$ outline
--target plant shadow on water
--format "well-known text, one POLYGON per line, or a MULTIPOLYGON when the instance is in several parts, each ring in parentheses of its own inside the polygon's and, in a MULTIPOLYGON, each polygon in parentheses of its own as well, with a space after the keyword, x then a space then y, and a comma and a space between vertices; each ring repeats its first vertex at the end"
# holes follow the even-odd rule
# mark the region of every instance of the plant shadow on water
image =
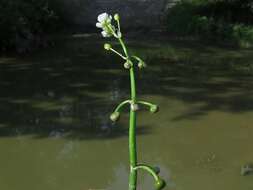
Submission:
MULTIPOLYGON (((109 64, 116 60, 111 59, 101 52, 102 42, 92 44, 89 40, 89 43, 74 38, 62 44, 64 47, 52 49, 26 58, 1 58, 0 83, 1 94, 0 96, 1 106, 0 110, 1 114, 0 135, 2 137, 9 136, 32 135, 36 138, 53 137, 58 136, 83 140, 90 139, 94 139, 115 138, 128 135, 128 128, 112 124, 109 120, 109 116, 117 101, 127 96, 128 90, 126 75, 119 65, 115 70, 115 64, 109 64), (125 90, 119 90, 124 87, 125 90)), ((136 133, 140 135, 148 133, 151 128, 147 126, 140 126, 136 133)), ((127 119, 123 117, 123 121, 127 119)))
MULTIPOLYGON (((1 105, 0 111, 1 115, 0 136, 33 135, 37 137, 47 137, 61 134, 67 137, 83 139, 96 138, 98 134, 103 133, 102 137, 118 137, 127 135, 127 128, 115 127, 108 120, 109 115, 118 99, 122 100, 129 93, 128 86, 128 76, 119 63, 115 68, 115 63, 119 61, 116 57, 111 58, 104 53, 102 49, 102 42, 95 36, 84 37, 77 36, 67 39, 58 47, 24 58, 17 57, 0 59, 0 85, 1 93, 0 97, 1 105)), ((137 77, 141 78, 139 88, 142 95, 159 95, 193 104, 198 103, 202 104, 194 109, 173 118, 174 121, 185 119, 193 119, 204 115, 213 110, 219 110, 227 112, 241 112, 253 110, 251 91, 253 67, 250 61, 252 57, 252 49, 238 49, 209 46, 189 41, 158 39, 154 42, 152 38, 138 41, 132 39, 128 40, 134 52, 144 56, 150 65, 143 75, 138 73, 137 77)), ((151 127, 138 126, 138 134, 150 133, 151 127)))
POLYGON ((160 95, 167 98, 181 101, 188 105, 199 105, 175 117, 171 120, 176 121, 187 119, 196 119, 207 114, 212 111, 220 111, 232 113, 241 113, 253 111, 253 100, 251 87, 253 84, 253 65, 251 61, 253 57, 253 53, 252 49, 240 49, 228 47, 221 47, 202 44, 198 42, 194 42, 185 40, 170 40, 163 39, 159 42, 145 42, 145 40, 138 44, 132 41, 136 51, 140 54, 146 55, 146 59, 150 66, 146 74, 142 78, 145 83, 140 86, 143 95, 160 95))

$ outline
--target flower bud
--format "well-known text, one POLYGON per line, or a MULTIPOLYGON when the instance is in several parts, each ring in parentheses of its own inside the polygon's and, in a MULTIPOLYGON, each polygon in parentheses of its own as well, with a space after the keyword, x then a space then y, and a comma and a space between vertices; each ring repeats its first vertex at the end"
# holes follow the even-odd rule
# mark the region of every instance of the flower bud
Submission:
POLYGON ((155 183, 156 190, 160 190, 164 188, 166 185, 166 184, 164 180, 160 178, 158 178, 158 179, 155 183))
POLYGON ((128 61, 124 63, 124 68, 126 69, 130 69, 132 65, 130 65, 132 64, 128 61))
POLYGON ((120 38, 122 38, 122 34, 119 30, 117 33, 117 37, 120 38))
POLYGON ((120 18, 119 14, 115 14, 114 17, 115 20, 118 21, 120 20, 120 18))
POLYGON ((157 113, 159 111, 159 107, 156 105, 152 105, 150 108, 150 112, 153 113, 157 113))
POLYGON ((145 68, 146 66, 145 62, 141 61, 138 63, 138 67, 141 69, 145 68))
POLYGON ((104 44, 104 49, 106 50, 110 50, 111 49, 111 45, 107 43, 104 44))
POLYGON ((136 111, 140 109, 139 108, 138 104, 132 103, 130 107, 132 111, 136 111))
POLYGON ((111 121, 116 122, 120 117, 120 113, 118 112, 113 112, 110 116, 111 121))

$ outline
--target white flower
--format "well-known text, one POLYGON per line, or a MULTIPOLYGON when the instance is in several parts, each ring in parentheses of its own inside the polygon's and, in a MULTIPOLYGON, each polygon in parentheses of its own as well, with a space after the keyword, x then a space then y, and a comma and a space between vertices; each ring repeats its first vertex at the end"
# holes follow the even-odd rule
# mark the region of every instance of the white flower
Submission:
POLYGON ((96 27, 101 28, 103 28, 105 24, 111 24, 112 16, 106 13, 101 13, 103 14, 98 15, 97 20, 99 21, 96 23, 96 27))
POLYGON ((98 22, 111 21, 112 20, 112 16, 107 13, 103 13, 97 16, 99 17, 97 18, 98 20, 98 22))
POLYGON ((115 27, 111 25, 112 17, 112 16, 106 13, 101 13, 103 14, 98 15, 96 26, 97 28, 101 28, 103 31, 101 33, 103 37, 110 37, 114 34, 113 33, 111 30, 115 31, 115 27))

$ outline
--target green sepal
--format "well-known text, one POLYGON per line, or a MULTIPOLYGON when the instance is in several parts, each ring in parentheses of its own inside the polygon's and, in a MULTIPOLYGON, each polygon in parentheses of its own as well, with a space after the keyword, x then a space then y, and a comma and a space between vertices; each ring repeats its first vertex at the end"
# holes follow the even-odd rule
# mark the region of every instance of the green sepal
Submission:
POLYGON ((136 56, 131 56, 138 61, 138 67, 141 69, 145 68, 146 66, 145 62, 140 58, 136 56))
POLYGON ((132 61, 129 59, 128 58, 124 64, 124 68, 126 69, 130 69, 133 65, 132 61))
POLYGON ((155 183, 155 186, 156 190, 160 190, 164 188, 166 185, 166 183, 163 179, 159 178, 158 179, 155 183))
POLYGON ((105 43, 104 45, 104 49, 109 51, 111 49, 111 45, 109 43, 105 43))
POLYGON ((119 21, 120 19, 120 17, 118 13, 117 12, 114 16, 114 20, 119 21))
POLYGON ((150 112, 153 113, 157 113, 159 111, 159 107, 157 105, 154 105, 150 106, 150 112))
POLYGON ((119 120, 120 116, 120 112, 114 111, 116 112, 113 112, 110 116, 111 121, 115 122, 119 120))

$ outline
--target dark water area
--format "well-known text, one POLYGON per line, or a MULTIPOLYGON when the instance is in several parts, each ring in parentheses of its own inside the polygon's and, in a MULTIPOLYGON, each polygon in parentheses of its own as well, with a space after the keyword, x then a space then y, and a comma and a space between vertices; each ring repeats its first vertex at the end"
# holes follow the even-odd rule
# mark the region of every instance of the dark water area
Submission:
MULTIPOLYGON (((129 76, 120 59, 103 50, 104 40, 96 35, 83 34, 65 37, 53 48, 44 50, 29 56, 7 56, 0 59, 0 189, 17 190, 70 190, 106 189, 110 190, 127 189, 128 179, 128 115, 126 109, 119 123, 113 125, 108 118, 115 105, 129 96, 129 76)), ((196 190, 200 189, 211 190, 249 190, 253 188, 253 176, 241 176, 240 169, 245 163, 253 162, 252 146, 253 142, 253 92, 252 87, 253 67, 252 62, 253 50, 218 47, 185 40, 173 40, 161 37, 140 36, 139 40, 130 37, 128 44, 132 52, 144 58, 148 66, 146 70, 137 72, 139 99, 153 102, 160 106, 160 113, 152 115, 143 109, 138 114, 138 150, 140 162, 149 163, 161 166, 161 173, 168 183, 167 189, 176 190, 196 190)), ((139 189, 153 190, 153 178, 140 172, 139 189)), ((117 49, 118 45, 112 41, 113 46, 117 49)))

